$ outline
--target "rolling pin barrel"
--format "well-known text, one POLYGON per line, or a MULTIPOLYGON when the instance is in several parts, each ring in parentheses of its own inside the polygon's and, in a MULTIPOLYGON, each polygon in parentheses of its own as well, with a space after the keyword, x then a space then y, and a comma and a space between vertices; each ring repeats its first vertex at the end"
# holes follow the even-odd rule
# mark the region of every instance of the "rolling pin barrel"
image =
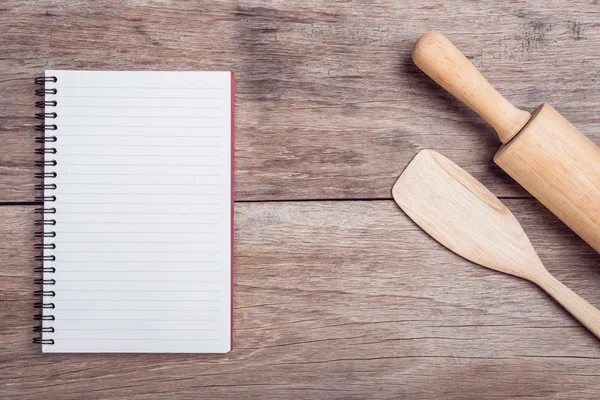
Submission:
POLYGON ((494 161, 499 166, 595 249, 600 253, 600 149, 551 106, 544 104, 535 111, 531 122, 509 143, 501 147, 494 157, 494 161))
POLYGON ((596 250, 600 253, 600 149, 551 106, 543 104, 532 115, 513 106, 499 94, 464 55, 446 38, 438 33, 426 33, 413 46, 413 59, 416 65, 443 87, 475 111, 495 128, 503 144, 493 160, 514 179, 564 222, 596 250))

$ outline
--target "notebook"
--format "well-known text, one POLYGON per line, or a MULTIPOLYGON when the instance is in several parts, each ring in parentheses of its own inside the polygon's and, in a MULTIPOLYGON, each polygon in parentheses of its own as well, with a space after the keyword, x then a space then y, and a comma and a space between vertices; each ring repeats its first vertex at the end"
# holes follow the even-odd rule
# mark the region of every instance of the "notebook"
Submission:
POLYGON ((40 159, 35 163, 44 170, 36 175, 43 179, 37 201, 43 201, 36 233, 40 276, 35 318, 39 323, 34 343, 40 344, 43 352, 130 352, 221 353, 230 351, 232 343, 233 109, 233 74, 229 72, 118 72, 49 70, 35 82, 42 85, 35 93, 42 97, 37 103, 39 124, 40 159))

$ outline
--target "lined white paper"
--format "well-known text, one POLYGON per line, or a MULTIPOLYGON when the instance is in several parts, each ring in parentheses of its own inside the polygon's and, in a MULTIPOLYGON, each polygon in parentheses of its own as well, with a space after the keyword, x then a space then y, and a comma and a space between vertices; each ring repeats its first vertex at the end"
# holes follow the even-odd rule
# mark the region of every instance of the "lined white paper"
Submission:
POLYGON ((44 279, 55 279, 55 285, 45 285, 43 290, 54 291, 57 295, 44 301, 54 303, 55 309, 43 309, 43 315, 54 315, 55 321, 43 321, 44 327, 53 327, 55 331, 42 333, 44 339, 54 339, 54 345, 42 345, 43 352, 181 352, 220 353, 229 351, 231 344, 231 202, 232 78, 230 72, 114 72, 49 70, 45 76, 57 76, 57 83, 46 82, 46 89, 56 88, 57 93, 47 95, 46 100, 55 100, 58 104, 45 110, 57 113, 57 119, 46 119, 46 124, 57 124, 58 130, 46 132, 46 136, 56 136, 58 141, 45 143, 47 148, 57 148, 57 154, 45 154, 46 160, 56 160, 58 165, 46 167, 46 172, 56 171, 56 178, 47 178, 45 184, 56 184, 56 190, 46 190, 45 196, 56 196, 56 202, 46 202, 45 208, 56 208, 56 214, 47 214, 46 219, 56 219, 56 225, 44 225, 45 232, 56 232, 56 237, 45 237, 45 244, 55 243, 56 249, 44 249, 44 255, 57 257, 55 261, 45 261, 45 267, 56 267, 56 273, 45 273, 44 279))

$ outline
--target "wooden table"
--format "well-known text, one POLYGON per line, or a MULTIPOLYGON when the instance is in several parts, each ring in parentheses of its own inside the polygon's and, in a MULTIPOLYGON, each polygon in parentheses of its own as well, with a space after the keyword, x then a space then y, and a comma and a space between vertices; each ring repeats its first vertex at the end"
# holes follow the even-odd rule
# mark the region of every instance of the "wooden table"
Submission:
POLYGON ((410 59, 410 48, 418 36, 429 29, 444 31, 512 102, 528 110, 547 100, 600 145, 600 1, 459 1, 441 0, 293 2, 270 0, 208 1, 143 0, 115 1, 71 0, 49 1, 4 0, 0 5, 0 235, 0 398, 63 399, 329 398, 334 399, 387 398, 451 399, 508 398, 596 399, 600 397, 600 342, 533 284, 478 267, 450 253, 417 228, 394 204, 389 193, 393 182, 418 150, 431 147, 453 159, 505 200, 525 228, 549 270, 596 306, 600 306, 600 257, 490 161, 498 146, 492 129, 418 71, 410 59), (33 78, 47 69, 77 69, 232 70, 236 72, 235 346, 228 355, 41 355, 39 346, 31 343, 34 256, 33 241, 35 197, 33 78))

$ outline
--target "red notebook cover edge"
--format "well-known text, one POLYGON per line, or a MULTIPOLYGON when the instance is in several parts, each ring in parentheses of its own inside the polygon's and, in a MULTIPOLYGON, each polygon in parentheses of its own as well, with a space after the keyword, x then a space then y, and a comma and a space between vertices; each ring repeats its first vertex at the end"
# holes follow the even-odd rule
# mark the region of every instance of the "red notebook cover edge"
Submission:
POLYGON ((234 290, 234 169, 235 161, 234 163, 235 143, 235 131, 234 127, 235 119, 235 82, 234 73, 231 71, 231 234, 230 232, 231 238, 231 286, 230 291, 231 295, 230 302, 230 352, 233 348, 233 312, 234 290))

